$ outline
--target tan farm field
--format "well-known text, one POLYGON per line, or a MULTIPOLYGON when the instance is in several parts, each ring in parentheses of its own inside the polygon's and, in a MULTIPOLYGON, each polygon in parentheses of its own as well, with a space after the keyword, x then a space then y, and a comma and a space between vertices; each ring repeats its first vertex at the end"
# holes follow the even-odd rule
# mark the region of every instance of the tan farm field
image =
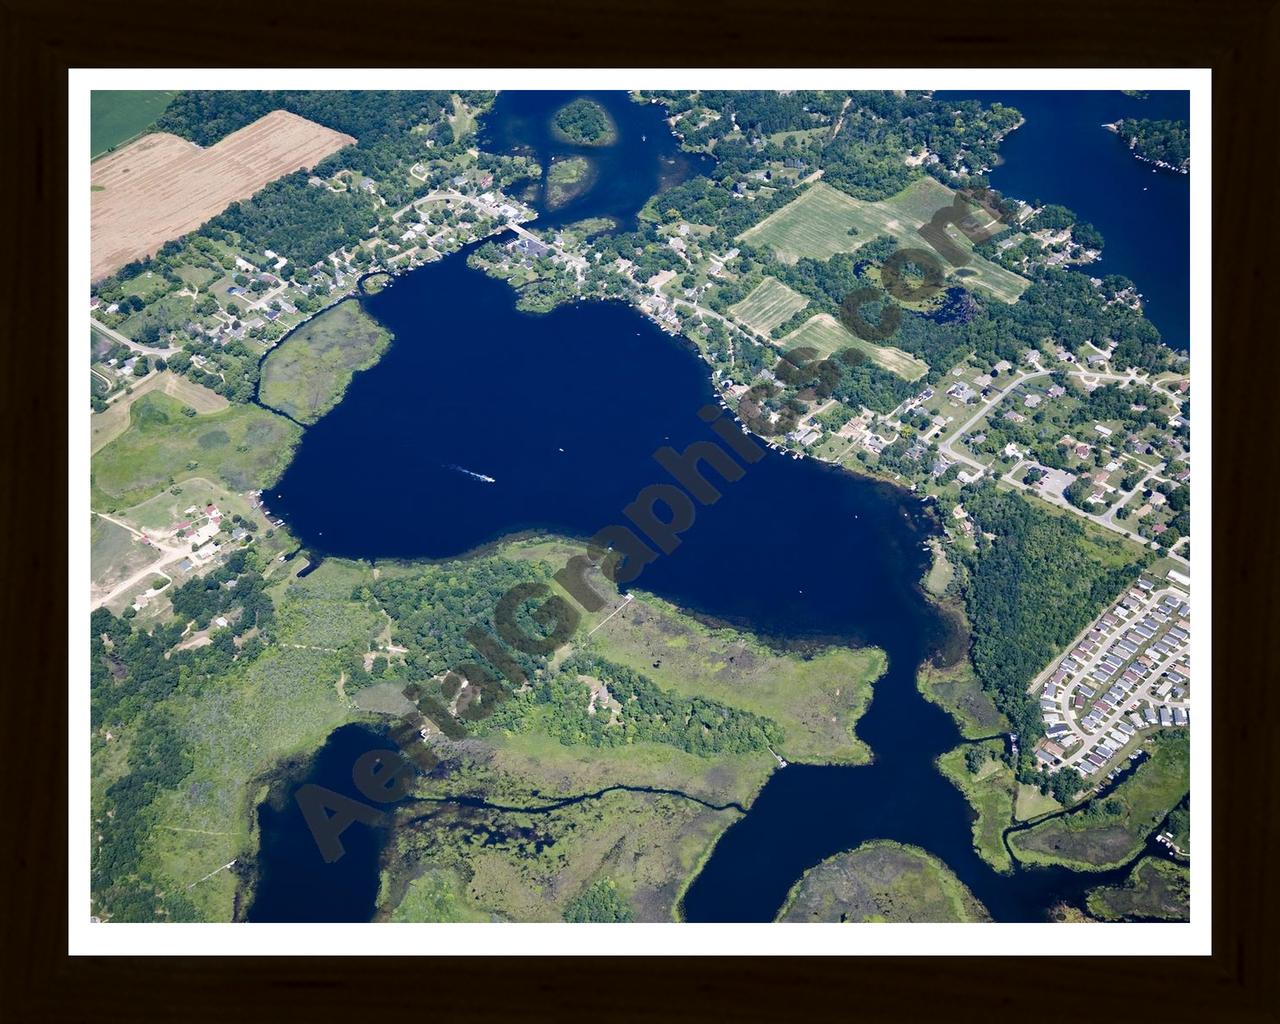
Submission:
POLYGON ((205 149, 171 134, 153 133, 92 164, 91 229, 92 279, 98 280, 130 262, 153 254, 162 244, 194 230, 235 201, 248 198, 271 181, 299 169, 308 170, 335 151, 356 142, 354 138, 283 110, 276 110, 205 149))

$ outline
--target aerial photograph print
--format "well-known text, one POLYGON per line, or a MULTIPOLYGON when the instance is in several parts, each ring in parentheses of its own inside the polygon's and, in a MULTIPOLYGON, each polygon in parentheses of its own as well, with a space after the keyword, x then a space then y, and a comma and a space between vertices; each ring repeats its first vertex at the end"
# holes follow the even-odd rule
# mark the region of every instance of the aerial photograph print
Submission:
POLYGON ((89 309, 90 392, 72 412, 73 539, 85 544, 88 606, 71 621, 87 677, 70 681, 85 727, 73 733, 71 924, 105 947, 140 923, 159 953, 182 924, 300 925, 411 924, 447 943, 454 923, 542 923, 608 951, 683 940, 691 925, 915 923, 918 929, 769 929, 760 943, 868 943, 968 923, 977 946, 1001 924, 1038 925, 1037 943, 1189 941, 1192 917, 1192 719, 1208 714, 1207 664, 1192 669, 1190 342, 1195 325, 1198 374, 1210 344, 1193 313, 1193 78, 1150 75, 1151 88, 1098 89, 1094 73, 1022 78, 901 75, 786 72, 653 77, 497 75, 477 89, 478 75, 434 71, 395 89, 355 71, 324 88, 280 88, 290 77, 226 76, 226 88, 190 89, 179 71, 152 90, 113 88, 110 71, 71 91, 72 216, 84 212, 72 265, 72 366, 89 309), (572 924, 634 922, 670 929, 573 929, 572 924))

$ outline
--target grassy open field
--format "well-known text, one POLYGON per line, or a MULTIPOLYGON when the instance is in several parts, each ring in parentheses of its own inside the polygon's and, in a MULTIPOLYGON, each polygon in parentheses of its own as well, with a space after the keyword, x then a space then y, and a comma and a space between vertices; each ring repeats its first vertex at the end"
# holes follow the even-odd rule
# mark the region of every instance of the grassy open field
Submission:
POLYGON ((346 301, 334 306, 303 324, 276 347, 264 361, 259 392, 262 403, 285 413, 300 423, 312 424, 338 403, 355 373, 375 364, 390 342, 390 334, 363 311, 357 301, 346 301))
POLYGON ((92 164, 91 234, 91 275, 95 281, 130 262, 154 253, 160 245, 195 229, 236 200, 248 198, 272 180, 302 168, 309 169, 325 157, 357 140, 285 111, 277 109, 206 149, 168 133, 152 133, 92 164))
POLYGON ((918 848, 887 841, 874 841, 828 859, 806 873, 791 891, 778 920, 784 922, 858 923, 863 922, 978 922, 990 920, 986 910, 943 862, 918 848))
POLYGON ((786 736, 778 752, 789 759, 828 763, 865 763, 869 758, 868 747, 856 736, 855 725, 870 700, 873 681, 885 671, 885 655, 877 649, 829 648, 810 657, 775 653, 747 634, 728 629, 712 630, 657 599, 642 596, 596 631, 584 648, 643 673, 660 686, 686 695, 707 697, 771 718, 781 726, 786 736))
POLYGON ((90 99, 90 141, 91 159, 95 159, 112 149, 134 138, 152 126, 176 94, 177 90, 93 90, 90 99))
POLYGON ((284 418, 254 406, 236 405, 219 412, 184 416, 183 402, 154 390, 132 404, 128 429, 93 454, 91 465, 91 496, 95 507, 107 510, 135 505, 173 483, 194 476, 214 476, 237 492, 271 485, 286 466, 301 430, 284 418))
POLYGON ((145 545, 126 529, 98 516, 92 516, 90 533, 91 547, 91 580, 94 587, 107 591, 156 559, 156 550, 145 545))
POLYGON ((1190 903, 1190 884, 1189 871, 1185 866, 1162 858, 1146 857, 1136 863, 1123 885, 1098 887, 1088 893, 1086 905, 1090 914, 1104 921, 1133 920, 1160 920, 1189 921, 1190 903))
POLYGON ((1016 781, 1012 770, 999 759, 1004 750, 1003 740, 986 740, 976 744, 987 757, 977 773, 969 772, 965 762, 965 754, 974 744, 962 744, 938 758, 938 769, 965 795, 976 815, 972 825, 974 848, 981 858, 998 871, 1009 872, 1014 866, 1002 839, 1004 829, 1012 822, 1016 781))
POLYGON ((1037 786, 1018 784, 1014 810, 1014 818, 1019 821, 1026 821, 1044 814, 1055 812, 1062 809, 1062 805, 1050 794, 1042 794, 1037 786))
POLYGON ((744 299, 730 308, 730 312, 738 319, 760 334, 767 335, 776 327, 789 319, 808 304, 809 300, 772 277, 766 277, 744 299))
POLYGON ((1008 839, 1016 858, 1027 863, 1063 865, 1078 870, 1103 870, 1121 865, 1138 852, 1152 831, 1189 790, 1189 740, 1184 736, 1158 734, 1152 739, 1151 756, 1105 799, 1092 801, 1083 809, 1048 820, 1025 831, 1013 832, 1008 839))
POLYGON ((824 358, 844 349, 853 348, 864 352, 871 360, 884 369, 910 381, 923 377, 929 370, 927 363, 899 349, 866 342, 847 331, 834 317, 824 313, 813 317, 776 343, 783 351, 801 347, 809 347, 816 350, 819 358, 824 358))
POLYGON ((116 400, 105 411, 91 415, 91 452, 96 452, 126 431, 130 423, 130 408, 145 395, 154 391, 159 391, 202 413, 216 412, 228 407, 230 403, 215 392, 180 375, 166 371, 151 376, 133 389, 133 393, 116 400))
MULTIPOLYGON (((880 235, 896 237, 905 248, 931 248, 918 232, 919 227, 930 222, 936 212, 952 207, 954 191, 925 175, 891 198, 872 203, 855 199, 819 181, 797 198, 738 236, 754 245, 768 245, 784 262, 793 263, 804 257, 825 261, 837 252, 851 252, 880 235)), ((973 255, 963 268, 952 268, 943 261, 953 281, 985 290, 1001 301, 1014 302, 1030 282, 984 259, 973 255)), ((972 242, 952 225, 946 233, 963 251, 972 255, 972 242)))

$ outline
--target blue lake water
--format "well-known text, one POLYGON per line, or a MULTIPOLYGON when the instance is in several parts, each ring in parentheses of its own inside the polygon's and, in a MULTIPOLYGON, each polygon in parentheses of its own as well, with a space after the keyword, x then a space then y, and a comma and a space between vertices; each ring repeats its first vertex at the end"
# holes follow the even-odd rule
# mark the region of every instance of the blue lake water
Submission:
MULTIPOLYGON (((469 269, 459 254, 400 277, 364 306, 396 335, 379 365, 355 378, 342 403, 309 430, 269 502, 306 546, 319 553, 367 559, 453 557, 520 530, 551 531, 582 539, 624 519, 622 510, 646 486, 671 479, 651 456, 659 448, 716 439, 697 411, 714 400, 706 367, 689 347, 620 303, 587 303, 536 316, 519 313, 510 287, 469 269)), ((1112 876, 1029 869, 1001 877, 973 852, 967 801, 933 768, 935 758, 961 741, 952 719, 918 695, 915 668, 952 638, 948 623, 918 589, 935 525, 920 501, 905 491, 815 463, 770 452, 730 484, 708 473, 724 497, 698 512, 675 551, 646 566, 634 584, 688 609, 782 641, 815 640, 872 644, 887 650, 890 666, 857 730, 875 752, 875 764, 856 768, 794 765, 774 774, 747 814, 727 831, 686 896, 682 912, 693 921, 770 920, 799 876, 819 860, 872 838, 917 844, 942 858, 1000 921, 1042 920, 1052 905, 1112 876)), ((346 857, 328 885, 322 869, 305 891, 288 884, 297 847, 272 832, 301 828, 301 819, 265 818, 255 920, 304 920, 299 914, 351 913, 352 899, 330 892, 362 869, 376 891, 379 836, 346 857)), ((649 195, 635 185, 577 199, 575 218, 607 212, 625 224, 649 195)), ((513 93, 520 120, 505 139, 530 138, 565 98, 513 93)), ((646 135, 660 109, 607 98, 623 139, 646 135)), ((649 183, 662 175, 666 142, 635 150, 638 180, 649 183)), ((1077 206, 1109 236, 1102 218, 1077 206)))

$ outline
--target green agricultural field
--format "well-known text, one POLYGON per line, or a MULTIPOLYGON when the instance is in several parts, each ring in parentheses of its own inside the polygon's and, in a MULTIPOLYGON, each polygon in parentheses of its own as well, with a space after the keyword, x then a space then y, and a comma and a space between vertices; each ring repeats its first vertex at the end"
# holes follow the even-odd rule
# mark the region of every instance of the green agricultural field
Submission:
POLYGON ((983 860, 1000 872, 1010 872, 1014 865, 1003 843, 1003 831, 1012 823, 1016 782, 1013 771, 999 759, 1004 750, 1003 740, 987 740, 972 744, 962 744, 938 758, 938 769, 965 795, 976 815, 972 825, 974 849, 983 860), (966 752, 975 748, 983 751, 984 761, 976 773, 970 772, 966 763, 966 752))
POLYGON ((918 380, 929 371, 927 363, 897 348, 873 344, 858 338, 845 329, 834 317, 824 313, 815 316, 775 344, 785 351, 800 347, 809 347, 816 350, 820 359, 851 347, 862 351, 876 364, 908 381, 918 380))
POLYGON ((1107 797, 1090 801, 1084 808, 1043 822, 1027 830, 1010 833, 1009 842, 1015 856, 1026 863, 1060 865, 1079 870, 1103 870, 1121 865, 1140 851, 1148 836, 1189 790, 1189 739, 1179 734, 1157 734, 1151 741, 1151 756, 1107 797))
POLYGON ((299 423, 312 424, 337 404, 356 372, 368 368, 376 363, 390 342, 390 334, 363 311, 357 301, 345 301, 327 310, 302 325, 277 346, 264 361, 259 392, 263 403, 286 414, 299 423))
POLYGON ((1088 892, 1086 905, 1090 915, 1105 921, 1132 920, 1160 920, 1187 921, 1190 915, 1190 871, 1181 864, 1160 858, 1145 857, 1136 864, 1123 885, 1098 887, 1088 892))
POLYGON ((784 922, 860 923, 865 922, 981 922, 990 920, 987 911, 941 860, 917 848, 887 841, 874 841, 833 857, 812 868, 793 888, 777 920, 784 922))
POLYGON ((141 134, 150 128, 177 94, 176 90, 96 90, 91 93, 90 126, 91 160, 96 158, 141 134))
POLYGON ((774 328, 788 320, 807 305, 809 300, 772 277, 766 277, 743 300, 730 308, 730 313, 758 333, 768 336, 774 328))
POLYGON ((94 454, 91 463, 91 495, 94 506, 108 510, 138 504, 171 484, 193 476, 215 477, 237 492, 271 485, 285 468, 301 432, 297 425, 255 406, 235 405, 219 412, 188 416, 183 413, 184 403, 156 390, 135 401, 129 411, 129 428, 94 454))
POLYGON ((861 202, 821 182, 817 182, 790 203, 736 237, 756 245, 768 245, 785 263, 794 263, 804 256, 824 261, 839 252, 851 252, 875 237, 875 233, 867 234, 861 226, 867 219, 863 208, 875 205, 861 202), (852 227, 859 227, 858 234, 849 234, 852 227))
MULTIPOLYGON (((936 212, 952 206, 954 191, 928 176, 920 178, 894 197, 874 203, 857 200, 819 181, 796 199, 738 236, 754 245, 769 245, 783 262, 792 263, 804 257, 826 260, 837 252, 851 252, 875 238, 886 235, 898 238, 904 247, 931 248, 918 232, 919 227, 930 222, 936 212)), ((1027 280, 976 255, 964 268, 947 268, 953 281, 985 290, 1001 301, 1013 303, 1029 284, 1027 280)), ((952 225, 946 233, 965 252, 972 253, 973 243, 952 225)))

